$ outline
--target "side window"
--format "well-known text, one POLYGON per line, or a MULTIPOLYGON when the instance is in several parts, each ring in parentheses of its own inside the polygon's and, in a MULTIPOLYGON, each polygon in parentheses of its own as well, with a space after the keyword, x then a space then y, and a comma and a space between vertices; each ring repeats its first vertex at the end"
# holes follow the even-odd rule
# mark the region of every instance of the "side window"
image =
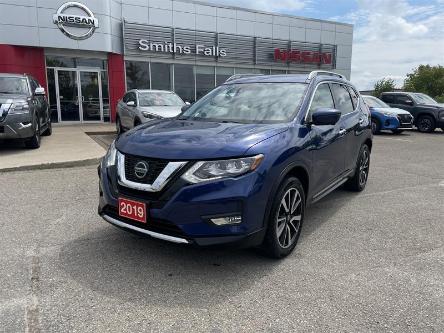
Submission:
POLYGON ((353 112, 354 110, 353 104, 350 95, 346 86, 339 84, 332 84, 332 88, 336 104, 336 109, 338 109, 342 114, 343 115, 353 112))
POLYGON ((405 95, 398 95, 396 99, 398 99, 397 100, 396 104, 405 105, 411 106, 412 104, 412 100, 409 96, 405 95))
POLYGON ((321 84, 317 89, 314 95, 311 106, 309 112, 310 116, 316 109, 321 108, 326 108, 333 109, 335 108, 333 98, 328 84, 321 84))
POLYGON ((122 100, 125 104, 126 103, 128 102, 130 93, 126 93, 123 97, 122 100))
POLYGON ((31 93, 34 93, 36 89, 39 85, 36 82, 36 81, 30 78, 29 79, 31 89, 31 93))
POLYGON ((129 92, 129 97, 128 101, 134 101, 135 105, 137 105, 137 100, 136 93, 132 92, 130 94, 129 92))
POLYGON ((350 95, 351 96, 354 108, 355 110, 358 107, 359 97, 355 90, 351 87, 350 86, 348 87, 350 95))
POLYGON ((384 94, 386 95, 382 95, 381 98, 384 102, 389 103, 394 103, 394 96, 392 95, 384 94))

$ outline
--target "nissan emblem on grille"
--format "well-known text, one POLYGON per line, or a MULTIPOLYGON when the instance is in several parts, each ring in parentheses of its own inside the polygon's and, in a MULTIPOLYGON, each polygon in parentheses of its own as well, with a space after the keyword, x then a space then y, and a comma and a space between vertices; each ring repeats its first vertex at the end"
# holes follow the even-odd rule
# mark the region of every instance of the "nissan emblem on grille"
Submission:
POLYGON ((137 178, 142 179, 147 175, 149 168, 148 164, 144 161, 141 161, 137 163, 134 168, 134 172, 137 178))

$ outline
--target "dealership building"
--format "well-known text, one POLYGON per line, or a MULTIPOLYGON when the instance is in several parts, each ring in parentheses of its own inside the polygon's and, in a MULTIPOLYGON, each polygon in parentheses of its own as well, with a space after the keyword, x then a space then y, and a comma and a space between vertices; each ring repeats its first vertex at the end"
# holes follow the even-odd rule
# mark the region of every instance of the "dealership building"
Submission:
POLYGON ((108 122, 114 120, 117 102, 127 90, 131 88, 172 90, 188 102, 193 102, 234 74, 251 73, 275 74, 292 73, 306 73, 316 69, 333 70, 350 78, 353 31, 353 26, 346 24, 263 12, 187 0, 85 0, 81 2, 67 2, 56 0, 1 0, 0 5, 0 72, 32 74, 47 90, 54 122, 74 123, 79 122, 108 122))

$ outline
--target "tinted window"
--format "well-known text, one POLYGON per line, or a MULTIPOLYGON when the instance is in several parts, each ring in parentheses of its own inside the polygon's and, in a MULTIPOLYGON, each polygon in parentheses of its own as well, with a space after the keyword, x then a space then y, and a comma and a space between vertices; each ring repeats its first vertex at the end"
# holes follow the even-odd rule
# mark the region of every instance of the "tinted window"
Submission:
POLYGON ((215 87, 215 68, 213 67, 201 66, 196 66, 195 70, 196 74, 196 99, 200 99, 202 97, 210 91, 215 87))
POLYGON ((183 113, 183 119, 192 119, 196 121, 221 121, 249 123, 286 122, 292 120, 298 109, 306 89, 306 84, 300 83, 252 83, 250 84, 234 84, 224 85, 214 90, 196 103, 183 113))
POLYGON ((346 86, 337 84, 332 84, 333 93, 335 97, 336 107, 343 115, 346 114, 353 112, 354 110, 353 104, 350 95, 346 86))
POLYGON ((126 76, 127 88, 128 90, 135 89, 150 89, 150 83, 149 64, 148 62, 126 61, 126 76))
POLYGON ((321 108, 326 108, 333 109, 335 108, 333 98, 328 84, 321 84, 317 89, 314 95, 310 109, 310 113, 314 112, 316 109, 321 108))
POLYGON ((194 67, 191 65, 175 65, 174 70, 175 87, 175 92, 185 101, 191 102, 195 101, 195 84, 194 67))
POLYGON ((136 94, 135 92, 131 92, 127 95, 129 95, 128 97, 128 101, 134 101, 137 106, 137 99, 136 94))
POLYGON ((29 79, 31 90, 32 93, 34 93, 36 89, 39 85, 32 79, 29 79))
POLYGON ((351 96, 354 108, 355 110, 358 106, 359 99, 358 95, 354 89, 350 87, 348 87, 350 95, 351 96))
POLYGON ((394 103, 394 96, 392 95, 382 95, 381 98, 384 102, 389 103, 394 103))
POLYGON ((151 63, 151 87, 152 89, 167 90, 171 90, 171 70, 170 72, 171 67, 169 64, 159 63, 151 63))
POLYGON ((129 99, 129 93, 128 93, 126 94, 125 94, 122 100, 124 103, 127 103, 129 99))
POLYGON ((369 107, 380 108, 391 108, 388 105, 379 99, 375 97, 371 96, 365 96, 363 98, 365 102, 369 107))
POLYGON ((411 105, 413 101, 411 100, 413 99, 406 95, 398 95, 396 99, 398 101, 395 103, 399 104, 404 105, 411 105))

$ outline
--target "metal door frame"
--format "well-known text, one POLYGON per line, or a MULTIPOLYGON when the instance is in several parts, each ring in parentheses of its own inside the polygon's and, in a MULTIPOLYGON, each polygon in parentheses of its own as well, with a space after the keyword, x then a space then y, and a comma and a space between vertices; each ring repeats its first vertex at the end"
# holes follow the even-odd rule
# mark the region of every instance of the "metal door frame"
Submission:
POLYGON ((56 95, 56 99, 58 118, 58 122, 66 124, 91 123, 100 123, 104 122, 103 107, 102 88, 101 73, 101 69, 75 68, 56 67, 51 67, 54 69, 55 85, 56 95), (67 71, 76 73, 75 78, 76 78, 77 90, 78 96, 77 96, 79 108, 79 121, 63 121, 61 115, 60 93, 59 86, 58 71, 67 71), (99 94, 100 120, 84 120, 83 115, 83 106, 82 102, 83 98, 81 87, 81 80, 80 73, 82 72, 97 73, 99 94))

